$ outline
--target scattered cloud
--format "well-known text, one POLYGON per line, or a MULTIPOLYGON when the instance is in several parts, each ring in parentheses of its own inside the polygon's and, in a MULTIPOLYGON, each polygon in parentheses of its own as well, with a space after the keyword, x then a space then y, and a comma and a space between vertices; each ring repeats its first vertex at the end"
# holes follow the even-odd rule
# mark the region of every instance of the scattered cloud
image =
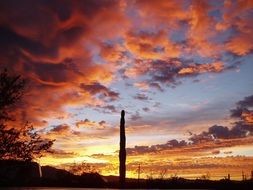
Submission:
POLYGON ((49 132, 50 133, 60 134, 63 135, 70 131, 70 126, 69 126, 65 124, 61 124, 63 125, 59 125, 52 128, 49 132))
POLYGON ((145 94, 140 93, 136 94, 133 98, 138 100, 145 101, 150 100, 150 98, 145 94))
POLYGON ((201 73, 210 72, 221 72, 224 68, 224 67, 223 63, 219 62, 214 62, 216 63, 204 64, 197 64, 189 65, 189 67, 182 68, 179 72, 180 75, 192 75, 201 73))
POLYGON ((146 153, 157 152, 169 149, 178 147, 187 146, 187 142, 183 140, 182 141, 178 141, 175 139, 173 139, 164 144, 159 144, 148 146, 136 146, 133 148, 128 148, 126 149, 127 153, 131 155, 132 154, 142 154, 146 153))
POLYGON ((78 154, 73 152, 68 152, 63 150, 57 149, 52 149, 51 151, 50 149, 50 153, 49 151, 46 156, 49 156, 55 158, 73 158, 78 156, 78 154))
POLYGON ((146 82, 138 82, 134 83, 134 85, 135 86, 140 89, 144 90, 148 90, 149 88, 149 84, 146 82))
POLYGON ((84 119, 86 120, 81 120, 77 122, 76 121, 76 125, 79 129, 79 127, 88 128, 97 129, 102 130, 100 129, 105 129, 106 125, 107 125, 105 121, 103 121, 103 120, 99 122, 91 121, 88 119, 84 119))
POLYGON ((89 85, 85 84, 81 83, 83 84, 80 84, 80 88, 84 90, 84 91, 89 93, 93 95, 99 94, 99 98, 103 99, 104 98, 109 98, 110 101, 113 101, 118 99, 119 97, 119 93, 113 91, 102 85, 98 83, 88 84, 89 85))
POLYGON ((144 110, 142 111, 148 112, 151 110, 147 107, 145 107, 141 109, 144 110))
MULTIPOLYGON (((253 128, 251 123, 249 123, 247 119, 235 123, 231 128, 225 126, 215 125, 208 128, 207 131, 204 131, 198 134, 194 134, 189 131, 190 137, 186 140, 179 140, 175 139, 171 140, 164 144, 159 144, 148 146, 136 146, 133 148, 128 148, 127 150, 129 154, 141 154, 153 152, 169 150, 180 147, 184 148, 186 147, 190 149, 194 149, 197 147, 202 147, 204 143, 204 148, 214 149, 220 147, 224 147, 247 143, 246 144, 252 141, 253 132, 253 128)), ((244 98, 245 99, 236 103, 239 108, 244 107, 251 107, 253 102, 252 95, 244 98)), ((239 115, 238 115, 237 111, 231 110, 232 114, 231 117, 241 117, 241 111, 239 115)), ((217 150, 213 150, 212 154, 218 154, 217 150)), ((135 113, 138 115, 138 112, 135 113)), ((244 119, 244 117, 241 118, 244 119)))
POLYGON ((113 105, 96 105, 95 109, 103 113, 117 113, 120 111, 113 105))
POLYGON ((241 119, 239 120, 244 123, 249 125, 253 125, 253 110, 251 109, 253 106, 253 95, 246 97, 244 99, 236 103, 237 107, 236 108, 231 110, 231 117, 237 118, 241 119))
POLYGON ((135 113, 130 116, 130 120, 135 121, 140 120, 142 118, 139 112, 137 110, 135 113))

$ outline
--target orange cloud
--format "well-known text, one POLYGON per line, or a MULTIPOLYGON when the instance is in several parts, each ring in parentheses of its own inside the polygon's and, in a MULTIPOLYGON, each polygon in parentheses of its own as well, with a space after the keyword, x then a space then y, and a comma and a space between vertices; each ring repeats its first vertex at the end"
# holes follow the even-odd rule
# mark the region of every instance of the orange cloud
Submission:
POLYGON ((227 43, 225 44, 225 48, 229 51, 237 55, 242 56, 247 54, 251 51, 253 47, 252 44, 252 38, 250 37, 250 33, 251 35, 253 30, 251 23, 251 13, 250 13, 253 7, 253 5, 252 1, 248 0, 242 0, 238 1, 234 1, 236 2, 229 1, 225 1, 224 4, 223 15, 223 19, 222 21, 217 23, 216 26, 217 30, 225 31, 233 27, 237 29, 237 32, 235 36, 231 37, 227 43))
MULTIPOLYGON (((1 54, 1 65, 21 74, 30 81, 30 85, 29 94, 26 99, 25 110, 19 111, 20 117, 23 121, 30 121, 37 125, 44 125, 46 120, 50 117, 64 117, 69 114, 62 108, 67 106, 86 105, 90 104, 99 105, 104 101, 94 99, 95 93, 86 93, 79 87, 80 83, 87 85, 98 82, 102 84, 110 84, 114 78, 113 69, 105 65, 97 65, 92 59, 93 53, 87 49, 90 43, 96 46, 101 44, 101 40, 112 38, 123 33, 122 27, 115 28, 118 22, 126 23, 123 13, 124 11, 121 4, 113 1, 102 2, 94 4, 90 3, 65 1, 59 5, 54 2, 47 3, 37 2, 18 4, 12 4, 8 2, 2 2, 1 9, 1 28, 2 33, 8 36, 2 45, 8 47, 1 54), (10 56, 9 52, 16 52, 10 56), (4 28, 2 24, 9 27, 4 28), (108 22, 103 22, 105 18, 108 22), (111 28, 114 28, 113 34, 111 28), (3 59, 5 63, 2 63, 3 59)), ((118 95, 112 91, 106 91, 111 98, 115 99, 118 95)))
POLYGON ((136 87, 141 89, 144 90, 148 90, 149 88, 149 84, 146 82, 137 82, 133 84, 135 85, 133 86, 137 86, 136 87))
POLYGON ((107 125, 105 121, 101 121, 97 123, 98 122, 87 120, 89 119, 84 119, 86 120, 83 120, 76 122, 76 126, 79 127, 89 128, 98 129, 105 129, 106 125, 107 125))
MULTIPOLYGON (((205 55, 214 55, 207 52, 217 51, 217 43, 214 47, 209 38, 217 35, 213 29, 216 21, 208 13, 212 8, 211 4, 197 0, 191 5, 185 5, 173 1, 169 2, 138 1, 125 3, 112 1, 100 2, 96 4, 77 2, 71 3, 67 1, 58 6, 54 2, 47 4, 36 2, 31 10, 30 3, 18 6, 9 4, 1 6, 1 14, 6 16, 1 17, 1 23, 9 27, 1 29, 3 34, 8 35, 8 43, 2 43, 6 48, 2 52, 1 60, 7 63, 8 67, 32 80, 33 87, 31 94, 40 101, 36 101, 30 96, 26 106, 31 114, 23 114, 25 120, 31 120, 41 125, 48 116, 69 115, 63 111, 63 106, 76 105, 102 105, 104 101, 93 98, 99 94, 85 93, 77 87, 82 83, 86 85, 97 83, 107 87, 118 77, 116 73, 122 68, 124 75, 130 77, 137 77, 148 74, 151 78, 141 83, 136 81, 135 86, 144 89, 152 87, 162 90, 162 84, 174 86, 178 84, 177 77, 181 75, 223 71, 224 66, 220 63, 207 64, 190 66, 182 61, 171 61, 189 50, 196 48, 205 55), (182 28, 182 22, 187 25, 185 42, 179 43, 173 42, 170 31, 165 27, 172 27, 173 31, 182 28), (131 5, 137 13, 137 26, 134 22, 134 19, 126 14, 131 5), (104 64, 97 64, 93 57, 96 51, 107 62, 104 64), (115 44, 106 42, 118 38, 122 39, 115 44), (15 54, 9 55, 10 49, 15 49, 15 54), (116 61, 125 61, 127 58, 128 64, 122 64, 116 61), (126 53, 130 53, 135 57, 131 60, 126 53), (152 31, 152 26, 157 26, 156 30, 152 31), (160 64, 155 64, 155 60, 159 60, 160 64)), ((226 45, 228 50, 240 55, 244 55, 251 51, 250 40, 245 40, 251 32, 247 19, 240 18, 235 24, 242 34, 234 37, 226 45), (237 47, 238 43, 243 44, 237 47)), ((229 12, 234 9, 227 4, 224 13, 224 23, 231 23, 241 12, 250 10, 251 3, 247 1, 238 3, 238 11, 229 17, 229 12)), ((109 91, 99 93, 110 95, 109 91)))
MULTIPOLYGON (((172 175, 176 175, 180 177, 191 178, 198 178, 209 173, 210 179, 221 179, 229 173, 230 173, 232 179, 241 179, 241 170, 250 175, 252 163, 252 157, 236 156, 220 157, 221 151, 212 148, 208 146, 200 145, 200 148, 196 147, 193 149, 185 149, 179 148, 168 150, 159 151, 142 154, 132 154, 128 155, 126 164, 127 170, 127 176, 130 177, 137 178, 138 174, 136 170, 140 164, 141 168, 141 178, 148 178, 151 176, 154 178, 159 178, 162 172, 166 170, 165 176, 163 177, 168 178, 172 175), (212 156, 215 151, 216 155, 212 156)), ((117 158, 118 151, 113 154, 93 154, 88 157, 92 158, 97 160, 97 163, 88 163, 103 175, 118 175, 118 156, 117 158)), ((69 164, 63 164, 57 167, 65 167, 69 164)), ((252 142, 252 138, 248 143, 252 142)), ((236 145, 236 142, 233 144, 236 145)))
POLYGON ((195 74, 210 72, 214 72, 216 73, 220 72, 224 70, 224 64, 221 62, 214 62, 216 63, 202 64, 196 65, 198 64, 189 65, 189 67, 185 67, 183 68, 178 72, 180 75, 195 74))
POLYGON ((210 39, 216 35, 215 29, 214 31, 213 29, 215 24, 214 19, 210 16, 208 14, 212 7, 210 6, 208 2, 202 1, 193 1, 195 2, 191 5, 190 10, 189 23, 190 27, 187 33, 187 37, 190 44, 189 50, 192 54, 195 50, 200 56, 204 56, 209 57, 209 56, 214 57, 218 55, 221 50, 222 46, 222 45, 215 43, 211 42, 210 39))
POLYGON ((253 27, 252 30, 248 33, 242 33, 235 37, 230 40, 226 45, 227 50, 228 50, 240 56, 242 56, 248 54, 253 48, 253 41, 251 35, 253 31, 253 27))
POLYGON ((245 111, 241 113, 243 114, 241 116, 244 121, 248 124, 253 124, 253 112, 245 111))
POLYGON ((182 21, 187 19, 189 15, 188 14, 183 5, 185 3, 182 1, 161 1, 155 2, 151 0, 143 0, 139 1, 136 1, 134 5, 138 7, 137 12, 141 18, 142 19, 140 24, 142 28, 153 27, 159 27, 160 25, 161 24, 165 24, 167 26, 171 26, 174 28, 178 27, 178 21, 182 21))
POLYGON ((176 57, 180 55, 180 50, 178 46, 170 41, 165 31, 160 31, 156 33, 149 33, 141 32, 138 34, 130 33, 127 35, 126 42, 126 48, 138 58, 143 59, 159 59, 171 57, 176 57))
POLYGON ((231 117, 237 118, 240 119, 238 123, 240 125, 250 126, 248 127, 251 129, 253 122, 253 110, 252 112, 251 108, 253 104, 253 95, 252 95, 244 98, 243 100, 239 101, 235 104, 238 106, 234 109, 230 110, 231 112, 231 117))

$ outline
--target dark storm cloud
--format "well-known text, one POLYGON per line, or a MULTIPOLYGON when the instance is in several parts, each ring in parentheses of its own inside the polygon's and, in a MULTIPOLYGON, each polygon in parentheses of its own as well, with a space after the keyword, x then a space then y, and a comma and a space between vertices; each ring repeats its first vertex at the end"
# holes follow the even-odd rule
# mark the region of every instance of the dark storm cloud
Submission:
POLYGON ((237 106, 242 107, 253 107, 253 95, 249 96, 246 97, 242 100, 236 103, 237 106))
POLYGON ((57 55, 57 49, 55 46, 51 47, 45 47, 44 45, 37 41, 32 40, 26 37, 24 37, 18 34, 6 27, 2 26, 0 26, 0 35, 1 33, 0 40, 1 44, 0 47, 4 52, 0 53, 7 53, 6 50, 8 50, 12 49, 12 51, 17 50, 20 48, 27 50, 36 55, 46 55, 52 57, 53 57, 57 55))
POLYGON ((235 122, 231 128, 224 126, 215 125, 209 128, 208 127, 208 131, 205 131, 200 134, 196 135, 196 134, 192 135, 189 140, 193 142, 193 143, 197 143, 205 141, 212 141, 216 139, 227 139, 240 138, 244 138, 248 136, 252 136, 253 134, 253 114, 252 110, 248 110, 253 106, 253 95, 246 97, 242 100, 236 103, 237 107, 238 108, 230 110, 231 114, 231 117, 239 118, 239 121, 235 122))
POLYGON ((248 109, 253 107, 253 95, 246 97, 242 100, 237 102, 236 104, 237 106, 236 108, 231 110, 231 117, 241 117, 244 111, 245 112, 249 112, 251 111, 248 109))
MULTIPOLYGON (((61 1, 57 0, 40 0, 36 1, 30 0, 19 1, 13 0, 4 0, 0 2, 0 45, 1 51, 1 59, 5 57, 5 61, 12 61, 16 62, 18 59, 29 55, 26 61, 32 62, 31 58, 36 58, 41 57, 49 59, 57 59, 60 55, 60 48, 69 48, 73 46, 85 35, 89 32, 91 27, 87 19, 95 17, 103 9, 109 8, 114 6, 118 6, 117 2, 108 0, 104 1, 77 1, 65 0, 61 1)), ((7 64, 8 67, 8 63, 0 63, 3 64, 7 64)))
POLYGON ((208 131, 205 131, 200 134, 196 135, 193 135, 190 139, 193 143, 197 143, 203 141, 213 140, 218 139, 227 139, 238 138, 242 138, 253 135, 253 113, 251 109, 253 105, 253 95, 245 97, 243 100, 237 102, 236 105, 237 105, 236 109, 234 109, 230 110, 231 114, 230 116, 239 119, 239 121, 235 122, 231 128, 224 126, 215 125, 209 128, 208 127, 208 131))
POLYGON ((96 14, 102 9, 108 8, 118 3, 114 0, 103 0, 97 1, 89 0, 83 1, 61 0, 39 0, 35 1, 31 0, 23 0, 21 4, 18 0, 2 0, 0 3, 1 7, 1 11, 6 15, 6 20, 8 17, 8 21, 12 21, 24 25, 28 27, 34 24, 39 25, 38 20, 44 24, 51 25, 49 24, 55 20, 48 22, 48 18, 53 15, 54 16, 56 15, 58 19, 62 21, 66 21, 66 20, 70 19, 73 13, 78 10, 82 14, 89 17, 93 17, 96 14), (19 20, 14 20, 19 17, 19 20))
POLYGON ((77 66, 71 59, 67 59, 57 64, 46 63, 41 64, 34 62, 33 63, 29 62, 24 63, 24 67, 27 73, 32 72, 34 77, 35 76, 37 77, 33 79, 37 79, 39 80, 41 84, 46 84, 48 81, 48 84, 54 84, 56 85, 65 82, 67 83, 71 78, 79 77, 83 74, 81 72, 77 70, 77 66))
POLYGON ((230 130, 228 127, 215 125, 209 128, 208 129, 208 130, 196 135, 197 134, 192 135, 189 139, 193 144, 195 144, 208 141, 214 141, 218 139, 229 139, 240 138, 244 138, 253 134, 252 132, 253 132, 252 126, 246 125, 239 122, 238 121, 230 130))
MULTIPOLYGON (((5 46, 7 42, 10 48, 17 48, 20 50, 25 50, 34 56, 45 56, 55 58, 59 55, 59 50, 60 46, 70 46, 80 39, 80 38, 87 29, 87 25, 79 23, 75 25, 71 24, 67 27, 62 26, 62 21, 65 21, 71 17, 73 12, 78 8, 89 7, 88 2, 84 3, 69 1, 36 1, 28 0, 20 2, 11 0, 11 1, 0 1, 1 21, 1 35, 5 40, 6 43, 0 45, 5 46)), ((96 9, 91 5, 92 12, 95 13, 96 9)), ((80 12, 84 15, 89 13, 88 11, 84 12, 80 12)))
POLYGON ((253 109, 252 111, 253 105, 253 95, 246 97, 243 100, 239 101, 235 104, 238 106, 234 109, 230 110, 231 114, 231 117, 238 118, 240 119, 240 123, 241 122, 248 125, 253 125, 253 109))
POLYGON ((240 118, 243 112, 248 110, 246 108, 238 107, 237 108, 230 110, 231 114, 231 117, 240 118))

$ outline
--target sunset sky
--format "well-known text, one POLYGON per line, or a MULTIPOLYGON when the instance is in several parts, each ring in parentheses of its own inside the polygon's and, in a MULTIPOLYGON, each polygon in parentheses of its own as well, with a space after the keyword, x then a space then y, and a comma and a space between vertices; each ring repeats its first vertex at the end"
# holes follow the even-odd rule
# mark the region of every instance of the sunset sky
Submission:
POLYGON ((121 109, 126 110, 127 162, 127 177, 137 177, 138 164, 141 164, 141 177, 158 177, 167 169, 166 178, 175 175, 192 178, 209 173, 212 179, 222 178, 230 173, 232 179, 241 179, 242 170, 249 178, 253 165, 253 23, 253 0, 211 0, 207 1, 189 0, 182 1, 178 0, 87 0, 83 1, 73 0, 0 0, 0 69, 7 68, 10 73, 19 74, 28 80, 27 91, 22 102, 15 112, 16 120, 14 126, 18 127, 27 121, 33 124, 37 131, 45 138, 56 139, 53 146, 53 152, 37 160, 42 165, 54 165, 60 167, 67 167, 71 164, 84 162, 89 163, 104 175, 118 175, 119 124, 121 109))

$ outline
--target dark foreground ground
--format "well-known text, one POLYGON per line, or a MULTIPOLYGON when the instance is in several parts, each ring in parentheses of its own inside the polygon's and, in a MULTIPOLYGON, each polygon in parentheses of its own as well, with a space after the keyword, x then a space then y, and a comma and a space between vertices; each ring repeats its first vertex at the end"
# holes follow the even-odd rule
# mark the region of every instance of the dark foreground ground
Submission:
MULTIPOLYGON (((253 181, 245 181, 241 182, 235 181, 218 181, 186 180, 180 180, 175 181, 171 180, 142 180, 142 183, 135 182, 135 180, 129 180, 126 184, 126 189, 215 189, 234 190, 232 189, 239 190, 252 190, 253 185, 253 181)), ((51 180, 46 179, 42 179, 39 181, 34 181, 26 183, 22 182, 17 182, 5 184, 1 184, 0 188, 11 187, 49 187, 82 188, 101 188, 118 189, 119 187, 118 183, 114 182, 109 182, 101 183, 97 180, 86 182, 88 181, 81 181, 75 180, 77 181, 70 180, 65 179, 65 181, 51 180)))
MULTIPOLYGON (((118 177, 112 176, 102 176, 97 173, 84 173, 81 175, 75 175, 67 171, 61 169, 57 169, 49 166, 45 166, 40 168, 37 163, 31 162, 27 163, 23 162, 11 161, 6 161, 0 160, 0 188, 13 187, 72 187, 95 188, 119 188, 118 177)), ((217 181, 205 180, 189 180, 181 178, 172 178, 164 180, 160 179, 127 179, 126 182, 125 188, 132 189, 200 189, 224 189, 229 190, 233 189, 240 190, 253 190, 253 180, 236 181, 230 180, 221 180, 217 181)))

